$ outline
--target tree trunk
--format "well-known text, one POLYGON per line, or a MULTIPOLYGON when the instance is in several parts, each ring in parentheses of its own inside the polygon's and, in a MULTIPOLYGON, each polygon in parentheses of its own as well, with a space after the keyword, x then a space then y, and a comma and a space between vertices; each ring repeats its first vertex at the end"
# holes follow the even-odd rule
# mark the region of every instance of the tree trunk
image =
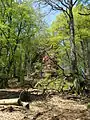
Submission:
POLYGON ((27 52, 25 50, 25 54, 24 63, 24 72, 26 76, 27 74, 27 60, 28 62, 27 52))
POLYGON ((24 83, 22 82, 24 82, 24 73, 23 69, 22 56, 22 51, 20 51, 20 59, 18 69, 18 82, 24 83))
POLYGON ((13 69, 13 76, 15 79, 16 75, 16 60, 14 58, 13 69))
POLYGON ((88 90, 90 90, 90 40, 87 40, 87 75, 88 79, 87 84, 88 90))
POLYGON ((76 73, 78 73, 77 64, 76 50, 75 41, 75 36, 74 23, 74 19, 72 9, 73 5, 72 4, 72 0, 70 0, 69 13, 69 20, 70 34, 70 40, 71 54, 71 71, 73 75, 76 73), (71 5, 72 5, 72 6, 71 7, 71 5))
POLYGON ((86 45, 84 41, 85 40, 81 41, 80 40, 82 52, 83 58, 84 71, 85 74, 86 72, 86 66, 87 68, 86 63, 86 53, 85 49, 86 45), (84 46, 84 44, 85 44, 85 45, 84 46))

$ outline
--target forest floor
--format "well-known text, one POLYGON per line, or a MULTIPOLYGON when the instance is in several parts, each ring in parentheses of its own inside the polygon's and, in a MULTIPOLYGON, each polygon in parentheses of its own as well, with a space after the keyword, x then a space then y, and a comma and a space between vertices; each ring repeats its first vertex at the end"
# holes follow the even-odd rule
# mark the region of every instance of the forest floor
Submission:
POLYGON ((81 100, 77 98, 77 100, 75 100, 72 96, 72 99, 69 95, 65 95, 69 97, 64 98, 66 97, 64 95, 64 97, 58 94, 52 94, 48 96, 44 99, 34 100, 31 102, 30 103, 30 109, 23 108, 22 106, 18 106, 12 105, 13 110, 11 112, 9 109, 5 109, 5 108, 9 108, 11 106, 9 105, 0 105, 0 120, 90 120, 90 109, 87 109, 87 104, 85 102, 81 102, 81 100))

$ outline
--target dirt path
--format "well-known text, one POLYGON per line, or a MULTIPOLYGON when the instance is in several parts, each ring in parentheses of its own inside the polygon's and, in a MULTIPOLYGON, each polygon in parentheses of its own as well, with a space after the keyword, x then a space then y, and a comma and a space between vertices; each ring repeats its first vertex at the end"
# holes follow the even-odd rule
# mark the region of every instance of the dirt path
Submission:
MULTIPOLYGON (((83 105, 79 103, 76 101, 71 100, 67 100, 63 99, 57 95, 54 95, 50 98, 45 99, 47 100, 39 101, 35 101, 31 103, 30 104, 30 110, 27 110, 21 107, 13 106, 11 106, 15 109, 11 112, 8 110, 0 111, 0 120, 90 120, 90 110, 87 110, 87 108, 85 104, 83 105)), ((8 107, 6 106, 0 106, 0 110, 2 110, 3 107, 8 107)))

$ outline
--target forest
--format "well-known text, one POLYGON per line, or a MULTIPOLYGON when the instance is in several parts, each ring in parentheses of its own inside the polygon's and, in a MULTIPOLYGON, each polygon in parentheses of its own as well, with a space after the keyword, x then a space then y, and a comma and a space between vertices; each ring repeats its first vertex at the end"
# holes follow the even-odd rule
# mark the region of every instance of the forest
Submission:
MULTIPOLYGON (((16 117, 15 120, 72 120, 89 120, 90 118, 90 57, 90 0, 29 0, 0 0, 0 120, 9 120, 7 115, 5 118, 5 112, 1 118, 1 111, 9 112, 16 111, 16 116, 20 115, 18 118, 16 117), (59 12, 54 21, 50 24, 45 21, 45 16, 49 16, 52 11, 59 12), (29 104, 31 105, 30 109, 32 114, 28 113, 23 117, 23 109, 22 114, 18 112, 23 106, 29 109, 29 104), (67 107, 69 107, 69 103, 72 109, 74 104, 78 107, 72 110, 67 107), (45 101, 41 104, 40 101, 44 98, 45 101), (34 103, 30 101, 37 101, 40 103, 34 103), (33 108, 37 106, 40 107, 40 104, 42 108, 33 108), (10 106, 18 104, 18 108, 14 106, 10 106), (64 110, 61 113, 59 107, 64 110), (53 109, 56 104, 57 110, 53 109), (66 109, 63 109, 65 103, 66 105, 66 109), (58 104, 61 99, 62 103, 58 104), (52 102, 54 106, 50 106, 52 102), (68 98, 72 101, 67 101, 68 98), (19 118, 22 115, 23 119, 19 118), (46 108, 44 104, 49 107, 46 108), (51 111, 55 113, 54 116, 51 111), (73 118, 71 115, 73 111, 73 118), (75 117, 76 111, 78 113, 75 117), (2 105, 5 105, 3 109, 2 105), (70 111, 68 113, 67 108, 70 111), (78 112, 75 110, 78 109, 78 112), (31 110, 35 109, 35 111, 31 110)), ((10 118, 12 120, 15 118, 10 118)))

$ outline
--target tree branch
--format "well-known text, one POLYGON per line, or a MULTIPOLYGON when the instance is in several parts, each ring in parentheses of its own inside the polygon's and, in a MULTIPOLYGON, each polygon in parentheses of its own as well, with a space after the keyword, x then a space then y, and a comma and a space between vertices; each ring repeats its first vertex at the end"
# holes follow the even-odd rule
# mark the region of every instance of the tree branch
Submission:
MULTIPOLYGON (((64 4, 62 0, 59 0, 59 1, 64 7, 69 8, 66 4, 68 3, 65 2, 64 4)), ((65 1, 66 0, 64 0, 64 1, 65 1)))
POLYGON ((53 10, 58 10, 65 11, 65 9, 53 1, 51 0, 45 0, 45 4, 46 3, 50 6, 51 6, 53 10))
POLYGON ((80 13, 78 14, 86 16, 90 15, 90 13, 80 13))
POLYGON ((67 3, 66 1, 67 0, 64 0, 65 4, 69 5, 68 1, 67 3))
POLYGON ((73 7, 78 1, 79 0, 74 0, 76 1, 73 3, 73 7))

